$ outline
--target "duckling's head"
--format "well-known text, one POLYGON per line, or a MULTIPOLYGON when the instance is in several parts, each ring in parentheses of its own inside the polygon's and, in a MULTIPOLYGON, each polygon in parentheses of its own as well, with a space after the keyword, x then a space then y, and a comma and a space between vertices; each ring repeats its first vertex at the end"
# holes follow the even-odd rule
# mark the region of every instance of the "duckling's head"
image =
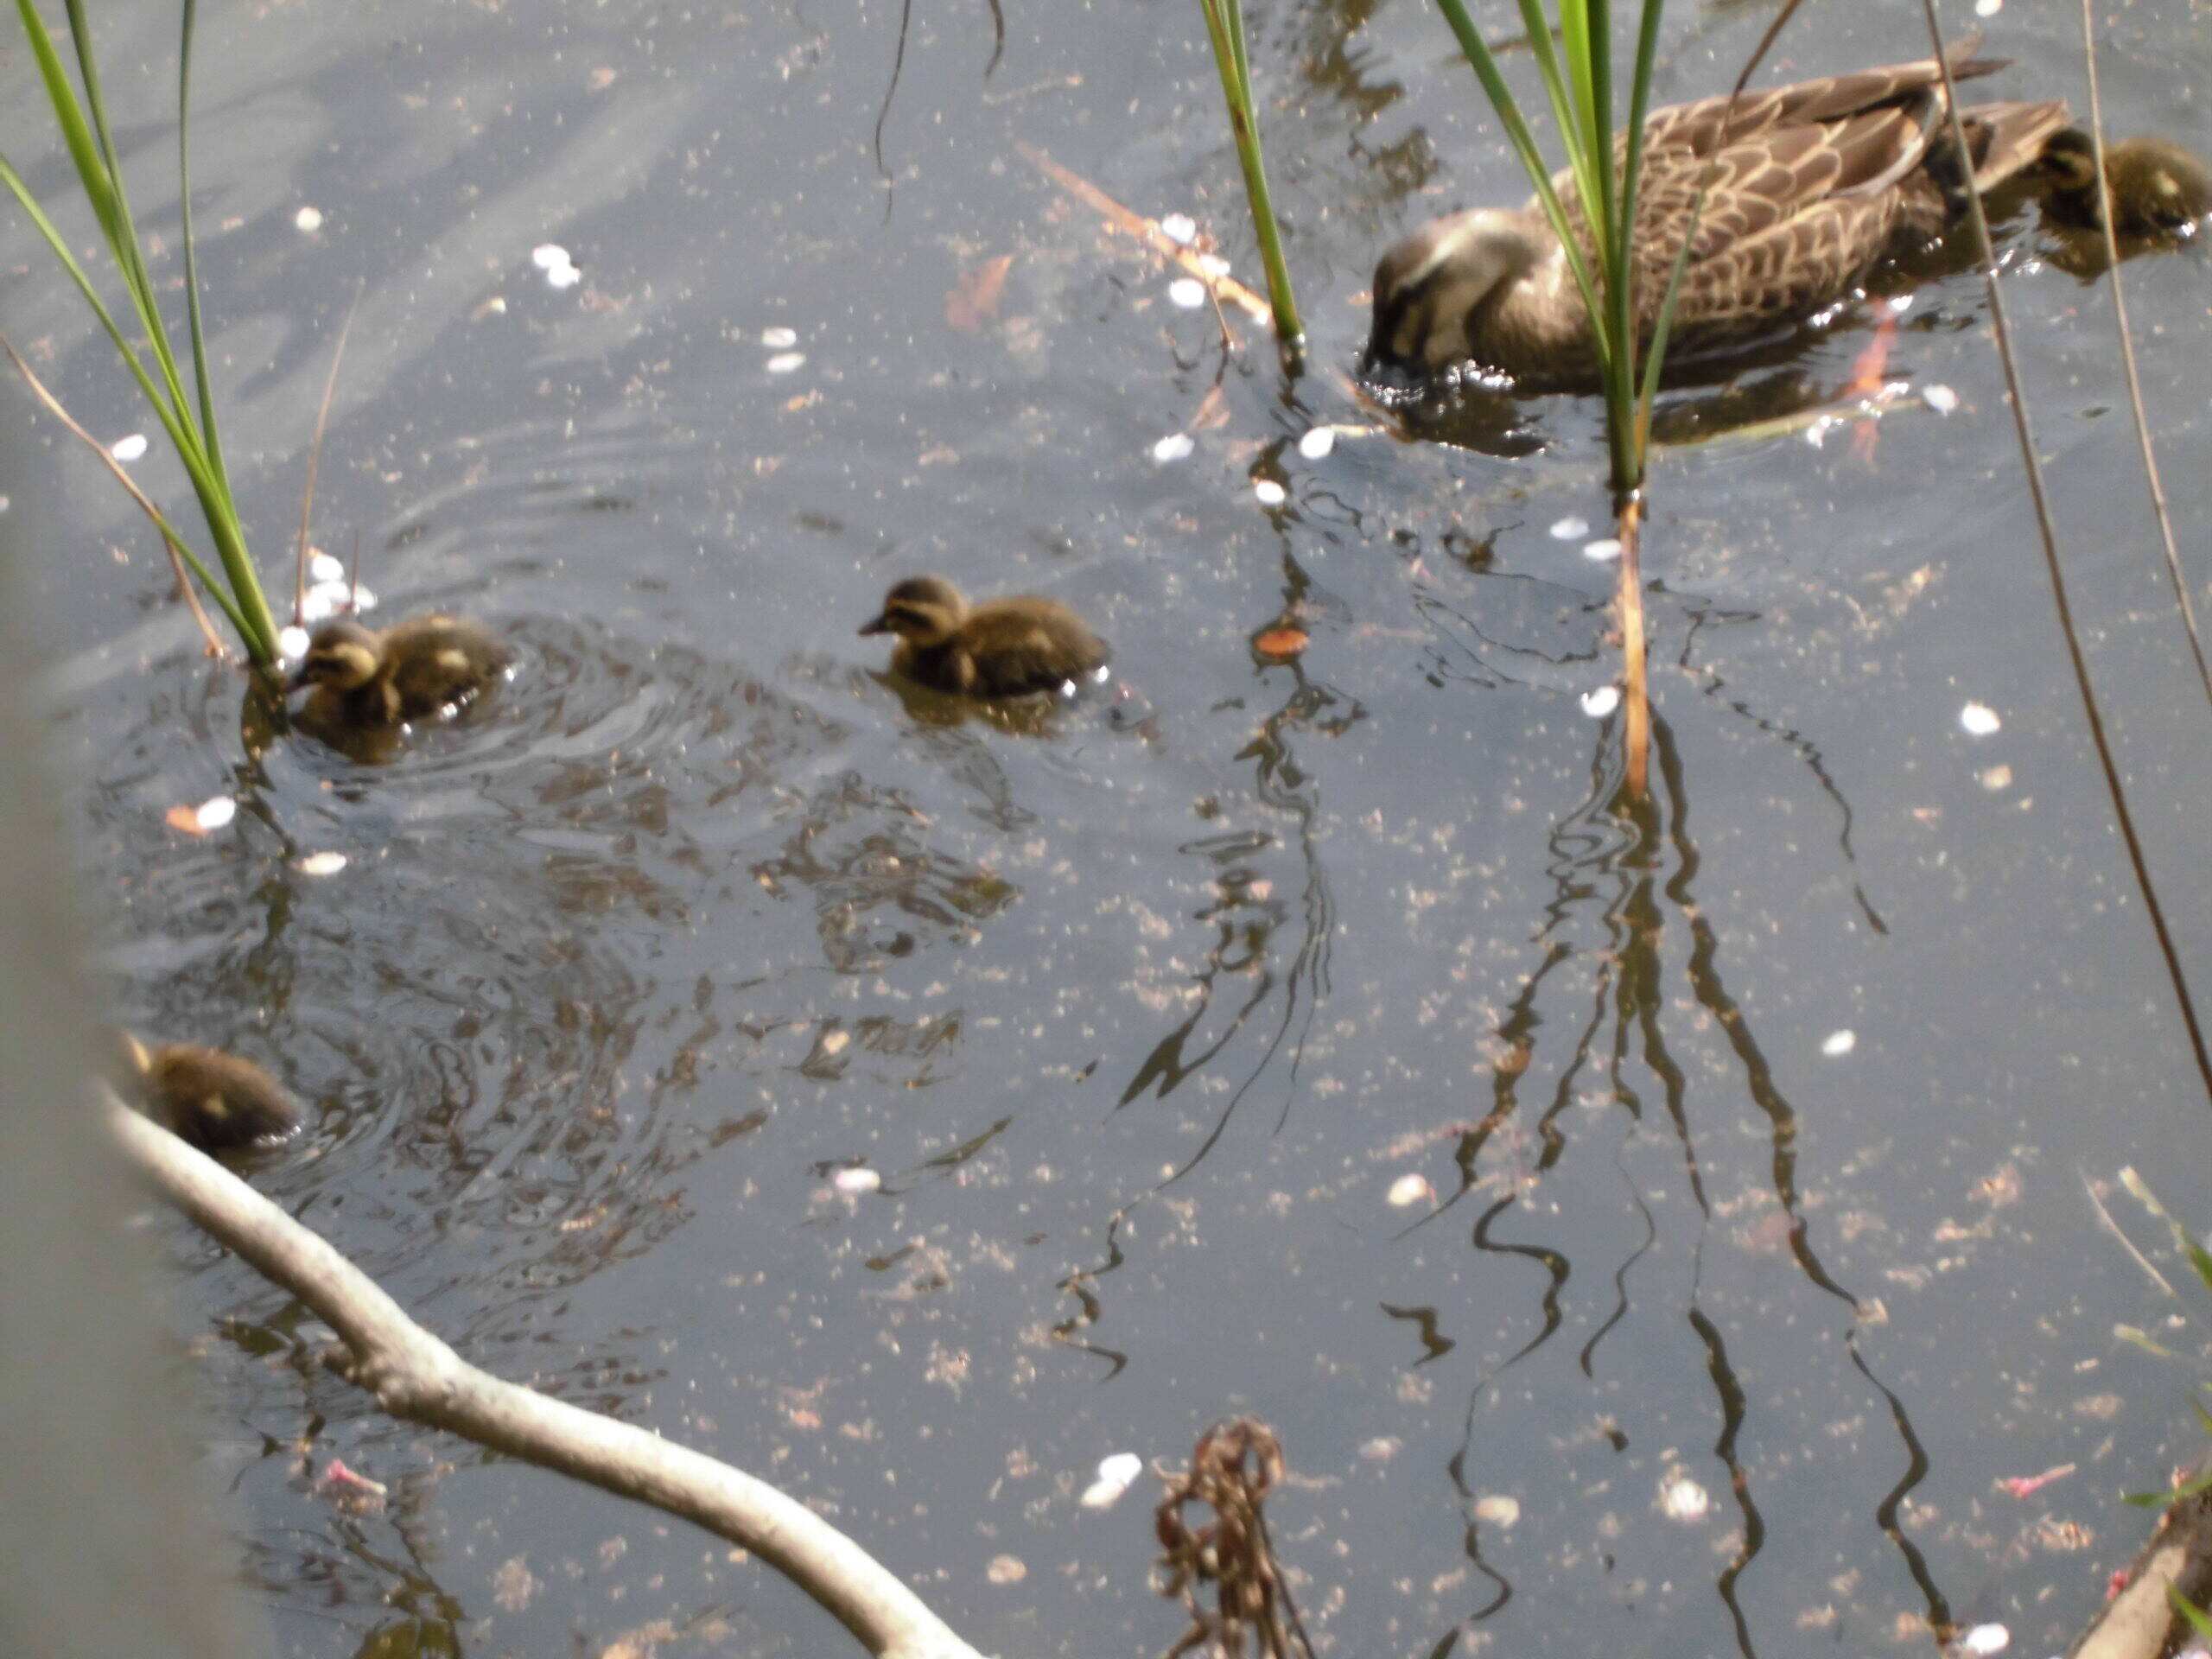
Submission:
POLYGON ((1372 326, 1362 366, 1363 377, 1424 379, 1473 356, 1468 327, 1472 312, 1503 284, 1527 273, 1536 263, 1537 248, 1521 214, 1493 209, 1473 209, 1433 221, 1410 233, 1387 251, 1377 264, 1372 287, 1372 326))
POLYGON ((2096 177, 2094 143, 2090 135, 2082 129, 2067 127, 2054 134, 2046 143, 2037 168, 2054 189, 2070 194, 2093 192, 2096 177))
POLYGON ((888 590, 881 613, 858 630, 861 636, 891 632, 924 649, 945 644, 956 633, 967 613, 966 601, 957 588, 939 577, 924 576, 903 581, 888 590))
MULTIPOLYGON (((2106 178, 2120 233, 2141 235, 2187 231, 2212 210, 2212 167, 2184 147, 2164 137, 2142 136, 2114 142, 2106 146, 2106 178)), ((2040 170, 2073 218, 2093 227, 2100 218, 2094 144, 2083 130, 2068 128, 2050 138, 2040 160, 2040 170)))
POLYGON ((351 620, 327 621, 312 638, 305 656, 289 683, 293 690, 308 685, 327 686, 341 692, 351 691, 368 683, 378 672, 384 661, 381 643, 374 632, 351 620))

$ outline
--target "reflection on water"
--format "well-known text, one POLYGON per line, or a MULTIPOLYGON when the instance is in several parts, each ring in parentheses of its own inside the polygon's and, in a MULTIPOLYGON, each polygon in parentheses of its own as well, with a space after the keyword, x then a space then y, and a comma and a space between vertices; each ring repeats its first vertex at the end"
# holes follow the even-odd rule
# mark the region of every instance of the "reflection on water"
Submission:
MULTIPOLYGON (((268 1057, 310 1109, 308 1130, 254 1174, 478 1362, 764 1470, 914 1575, 985 1651, 1171 1643, 1137 1495, 1103 1515, 1074 1501, 1103 1454, 1171 1455, 1231 1409, 1267 1417, 1302 1477, 1270 1497, 1316 1637, 1351 1651, 1810 1653, 1910 1644, 1969 1605, 2055 1651, 2133 1536, 2106 1495, 2155 1479, 2187 1382, 2108 1333, 2158 1318, 2076 1198, 2075 1169, 2202 1157, 2201 1110, 2172 1080, 2155 968, 2114 891, 2105 808, 2044 654, 2050 602, 2010 557, 2027 532, 1975 284, 1935 269, 1891 346, 1889 374, 1957 391, 1952 416, 1907 409, 1870 445, 1812 446, 1773 423, 1853 383, 1859 319, 1662 405, 1694 447, 1662 455, 1645 552, 1662 767, 1649 813, 1618 809, 1611 726, 1582 702, 1616 672, 1601 536, 1602 449, 1588 400, 1473 399, 1459 443, 1351 435, 1363 414, 1325 367, 1357 359, 1375 251, 1417 218, 1523 190, 1431 13, 1344 0, 1259 17, 1253 61, 1318 369, 1294 385, 1008 159, 1031 142, 1144 211, 1185 210, 1250 264, 1211 68, 1198 41, 1098 8, 1039 25, 1011 11, 404 10, 371 24, 307 8, 210 16, 198 119, 213 337, 246 382, 232 430, 263 547, 283 538, 334 313, 368 282, 324 469, 319 523, 360 526, 389 614, 448 607, 499 627, 521 659, 499 696, 371 767, 307 740, 241 744, 239 680, 194 658, 137 527, 68 471, 70 556, 40 556, 72 653, 51 696, 106 968, 134 1027, 268 1057), (886 682, 850 632, 893 571, 947 569, 974 591, 1063 593, 1116 644, 1111 701, 979 713, 886 682), (961 275, 1006 257, 1001 309, 949 322, 961 275), (232 826, 188 838, 164 811, 226 793, 232 826), (557 238, 586 281, 552 290, 528 252, 557 238), (2073 1462, 2082 1473, 2018 1501, 1991 1480, 2073 1462), (1997 733, 1960 729, 1967 699, 2003 712, 1997 733)), ((818 1615, 681 1529, 395 1426, 315 1365, 313 1322, 191 1233, 160 1229, 187 1281, 176 1318, 223 1402, 211 1451, 282 1645, 300 1652, 716 1650, 819 1644, 818 1615), (334 1457, 391 1489, 380 1514, 344 1510, 319 1478, 334 1457)), ((2109 507, 2134 477, 2099 294, 2044 268, 2041 232, 2014 226, 2005 278, 2063 508, 2094 510, 2083 588, 2107 683, 2167 811, 2146 815, 2155 861, 2186 868, 2202 766, 2169 690, 2170 646, 2109 507)), ((135 421, 44 266, 23 257, 9 306, 99 432, 135 421)), ((2111 97, 2152 127, 2200 53, 2160 0, 2117 46, 2111 97)), ((1669 17, 1665 98, 1700 94, 1764 26, 1758 7, 1669 17)), ((1793 74, 1898 55, 1857 13, 1815 7, 1792 27, 1793 74)), ((2179 339, 2203 310, 2194 255, 2130 266, 2146 325, 2179 339)), ((2202 417, 2186 352, 2145 363, 2162 430, 2202 417)), ((2022 95, 2062 89, 2074 51, 2018 19, 2022 95)), ((154 223, 174 157, 151 128, 129 140, 154 223)), ((166 51, 153 6, 117 14, 117 50, 166 51)), ((67 164, 10 128, 3 146, 48 183, 67 164)), ((2183 523, 2212 511, 2212 478, 2172 480, 2183 523)))

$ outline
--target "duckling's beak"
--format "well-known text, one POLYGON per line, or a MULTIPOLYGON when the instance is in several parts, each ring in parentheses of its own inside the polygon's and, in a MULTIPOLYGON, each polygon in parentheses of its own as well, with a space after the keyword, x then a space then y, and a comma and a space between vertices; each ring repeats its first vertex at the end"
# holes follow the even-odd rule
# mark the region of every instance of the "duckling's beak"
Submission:
POLYGON ((887 616, 880 615, 862 625, 857 631, 860 636, 869 636, 892 632, 891 625, 887 616))

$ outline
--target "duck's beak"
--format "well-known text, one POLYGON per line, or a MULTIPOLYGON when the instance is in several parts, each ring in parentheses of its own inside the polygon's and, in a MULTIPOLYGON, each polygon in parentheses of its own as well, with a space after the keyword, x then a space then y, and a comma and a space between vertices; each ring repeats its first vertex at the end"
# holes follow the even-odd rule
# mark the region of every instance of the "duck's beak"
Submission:
POLYGON ((862 625, 857 631, 860 636, 875 635, 891 632, 891 626, 887 617, 880 615, 862 625))

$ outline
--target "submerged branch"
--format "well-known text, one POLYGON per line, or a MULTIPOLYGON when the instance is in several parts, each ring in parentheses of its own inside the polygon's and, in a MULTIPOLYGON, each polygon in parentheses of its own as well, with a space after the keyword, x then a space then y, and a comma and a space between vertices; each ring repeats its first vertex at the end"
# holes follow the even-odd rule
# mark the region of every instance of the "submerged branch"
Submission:
POLYGON ((490 1376, 413 1321, 385 1292, 328 1243, 219 1165, 109 1096, 111 1127, 130 1160, 169 1203, 339 1332, 345 1352, 332 1358, 333 1368, 372 1393, 385 1411, 664 1510, 761 1556, 835 1616, 874 1653, 889 1659, 978 1659, 975 1650, 933 1614, 908 1587, 849 1539, 789 1497, 729 1465, 641 1429, 490 1376))

